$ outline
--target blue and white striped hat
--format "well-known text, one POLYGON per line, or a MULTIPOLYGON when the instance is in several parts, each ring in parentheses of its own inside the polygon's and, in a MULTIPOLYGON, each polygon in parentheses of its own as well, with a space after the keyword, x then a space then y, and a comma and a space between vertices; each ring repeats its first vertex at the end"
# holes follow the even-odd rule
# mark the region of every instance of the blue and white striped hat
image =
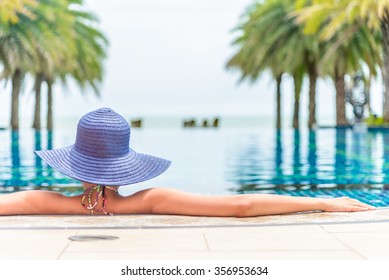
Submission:
POLYGON ((78 124, 75 144, 61 149, 35 151, 35 153, 45 161, 49 165, 63 174, 80 181, 96 184, 112 186, 117 186, 133 184, 151 179, 163 173, 170 166, 171 162, 167 160, 149 155, 137 153, 129 147, 130 139, 130 127, 126 120, 120 115, 109 108, 102 108, 84 115, 81 119, 78 124))

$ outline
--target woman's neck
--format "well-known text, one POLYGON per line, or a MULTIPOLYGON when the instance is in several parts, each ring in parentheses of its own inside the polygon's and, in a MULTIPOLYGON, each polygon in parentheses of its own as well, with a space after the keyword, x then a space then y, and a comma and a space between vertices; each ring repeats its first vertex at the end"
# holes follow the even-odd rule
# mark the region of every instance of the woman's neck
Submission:
MULTIPOLYGON (((97 184, 90 183, 84 182, 82 182, 82 186, 84 187, 85 191, 91 188, 96 186, 97 184)), ((109 187, 113 189, 114 189, 118 190, 119 188, 119 186, 107 186, 109 187)))

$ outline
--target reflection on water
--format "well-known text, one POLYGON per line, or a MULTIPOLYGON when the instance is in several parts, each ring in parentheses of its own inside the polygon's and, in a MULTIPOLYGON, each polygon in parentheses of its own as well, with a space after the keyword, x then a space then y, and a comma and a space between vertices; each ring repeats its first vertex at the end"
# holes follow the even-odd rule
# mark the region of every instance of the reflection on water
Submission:
POLYGON ((256 141, 249 141, 237 148, 228 165, 227 177, 230 182, 234 182, 236 186, 235 191, 239 193, 260 192, 284 194, 318 196, 326 196, 343 195, 352 196, 377 206, 389 206, 389 194, 383 190, 389 189, 389 132, 386 130, 366 132, 354 132, 349 129, 321 129, 323 130, 301 132, 297 131, 285 132, 276 132, 273 143, 258 145, 258 134, 256 141))
POLYGON ((336 130, 335 147, 335 161, 334 166, 336 166, 339 168, 334 168, 334 171, 335 181, 340 182, 346 182, 346 178, 345 176, 347 175, 346 170, 347 172, 346 165, 347 164, 346 157, 346 134, 347 130, 345 129, 338 129, 336 130))
POLYGON ((283 162, 282 155, 282 149, 281 132, 279 129, 276 133, 276 137, 275 156, 275 177, 277 181, 283 178, 283 171, 282 166, 283 162))
POLYGON ((11 154, 12 166, 19 167, 17 168, 12 168, 11 171, 11 179, 14 183, 16 187, 16 188, 21 185, 22 185, 21 174, 20 170, 22 168, 20 160, 19 136, 19 132, 15 131, 11 131, 11 154))
MULTIPOLYGON (((376 131, 356 133, 349 129, 321 129, 314 131, 303 131, 288 130, 278 131, 262 129, 233 129, 214 130, 154 129, 133 130, 131 144, 135 150, 167 158, 173 161, 171 168, 161 176, 143 184, 138 188, 161 186, 177 188, 193 192, 215 194, 251 192, 265 192, 286 193, 294 195, 318 195, 322 196, 333 195, 335 190, 340 191, 337 195, 349 195, 344 192, 351 189, 359 192, 360 196, 369 197, 369 201, 383 201, 385 195, 382 191, 389 187, 389 131, 376 131)), ((47 188, 51 186, 80 186, 79 182, 70 179, 52 169, 33 153, 34 150, 55 148, 69 145, 74 142, 75 130, 57 130, 55 134, 30 130, 21 130, 20 132, 0 131, 0 193, 40 187, 47 188)), ((137 189, 137 186, 131 186, 127 192, 137 189)))
POLYGON ((294 184, 298 184, 300 180, 302 172, 302 164, 300 158, 300 152, 301 154, 300 147, 300 134, 298 130, 295 130, 293 134, 293 163, 292 165, 293 175, 291 179, 294 184))
MULTIPOLYGON (((309 181, 315 181, 311 179, 316 177, 317 169, 315 168, 317 165, 317 156, 316 135, 316 131, 309 131, 309 138, 308 153, 308 157, 307 161, 308 165, 308 172, 307 176, 309 181)), ((311 188, 316 188, 317 184, 315 183, 311 183, 311 188)))
POLYGON ((379 131, 364 133, 355 133, 350 129, 324 130, 300 132, 295 130, 289 133, 279 132, 274 133, 274 142, 264 146, 257 143, 259 135, 253 136, 252 140, 237 148, 233 157, 228 163, 228 178, 244 189, 256 189, 265 188, 269 186, 286 185, 297 187, 308 184, 313 188, 318 185, 329 184, 338 185, 361 184, 379 184, 384 185, 389 184, 389 133, 385 131, 379 131))
MULTIPOLYGON (((50 150, 53 149, 53 132, 51 131, 50 130, 47 134, 47 145, 46 149, 50 150)), ((54 177, 53 176, 53 170, 54 169, 50 168, 45 169, 47 170, 47 176, 50 178, 54 177)), ((40 159, 41 160, 40 158, 35 155, 35 157, 40 159)), ((40 149, 35 149, 38 150, 40 149)))
MULTIPOLYGON (((41 178, 43 177, 43 173, 42 162, 41 158, 35 155, 35 165, 36 175, 35 173, 36 178, 41 178)), ((35 135, 34 140, 35 138, 35 145, 34 150, 41 150, 42 148, 41 139, 42 139, 41 135, 42 136, 40 131, 37 131, 33 134, 35 135)), ((49 132, 50 135, 53 132, 49 132)))
POLYGON ((49 149, 53 147, 53 132, 27 131, 20 132, 16 131, 3 131, 2 140, 5 134, 9 133, 10 137, 10 141, 2 141, 0 148, 0 192, 10 192, 33 188, 37 189, 48 189, 50 185, 63 184, 73 184, 75 182, 58 174, 50 167, 43 163, 41 159, 33 153, 34 150, 49 149))
MULTIPOLYGON (((386 143, 386 145, 383 145, 383 156, 384 160, 382 162, 382 168, 383 172, 382 173, 383 177, 382 180, 387 184, 389 184, 389 172, 387 172, 389 169, 389 133, 386 133, 382 135, 382 139, 383 143, 386 143)), ((388 187, 387 185, 386 187, 388 187)))

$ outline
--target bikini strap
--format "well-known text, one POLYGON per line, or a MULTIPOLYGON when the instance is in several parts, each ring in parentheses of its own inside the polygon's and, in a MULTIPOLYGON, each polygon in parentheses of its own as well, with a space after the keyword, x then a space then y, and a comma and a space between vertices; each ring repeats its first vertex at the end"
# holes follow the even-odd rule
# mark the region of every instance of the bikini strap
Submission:
POLYGON ((91 214, 94 215, 94 209, 98 212, 104 212, 105 215, 113 215, 113 213, 109 213, 106 211, 107 201, 107 190, 109 190, 113 191, 117 193, 117 189, 107 186, 97 185, 92 187, 91 187, 84 191, 81 203, 84 208, 91 211, 91 214), (101 208, 97 209, 96 208, 97 204, 101 196, 102 198, 102 204, 101 208), (96 192, 96 196, 93 205, 92 202, 92 196, 93 192, 96 192), (88 199, 88 205, 86 205, 84 201, 87 197, 88 199))

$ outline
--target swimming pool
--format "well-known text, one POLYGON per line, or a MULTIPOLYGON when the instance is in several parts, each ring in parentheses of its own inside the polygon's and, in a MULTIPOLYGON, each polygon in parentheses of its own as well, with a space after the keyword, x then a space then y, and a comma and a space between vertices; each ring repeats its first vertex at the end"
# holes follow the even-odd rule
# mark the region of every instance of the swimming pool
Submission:
MULTIPOLYGON (((204 194, 251 193, 258 192, 315 196, 337 196, 348 195, 379 206, 389 206, 389 131, 383 130, 364 132, 355 132, 349 129, 319 129, 315 131, 284 129, 281 133, 270 129, 261 129, 253 127, 235 128, 206 129, 156 128, 132 129, 131 145, 135 150, 170 159, 173 163, 169 170, 161 176, 150 181, 123 188, 121 192, 125 194, 149 187, 171 187, 204 194)), ((33 150, 61 147, 73 143, 76 133, 72 130, 58 129, 54 133, 38 132, 24 128, 21 132, 0 131, 0 193, 37 188, 55 189, 68 194, 72 194, 82 191, 78 182, 63 176, 49 167, 33 154, 33 150)))

